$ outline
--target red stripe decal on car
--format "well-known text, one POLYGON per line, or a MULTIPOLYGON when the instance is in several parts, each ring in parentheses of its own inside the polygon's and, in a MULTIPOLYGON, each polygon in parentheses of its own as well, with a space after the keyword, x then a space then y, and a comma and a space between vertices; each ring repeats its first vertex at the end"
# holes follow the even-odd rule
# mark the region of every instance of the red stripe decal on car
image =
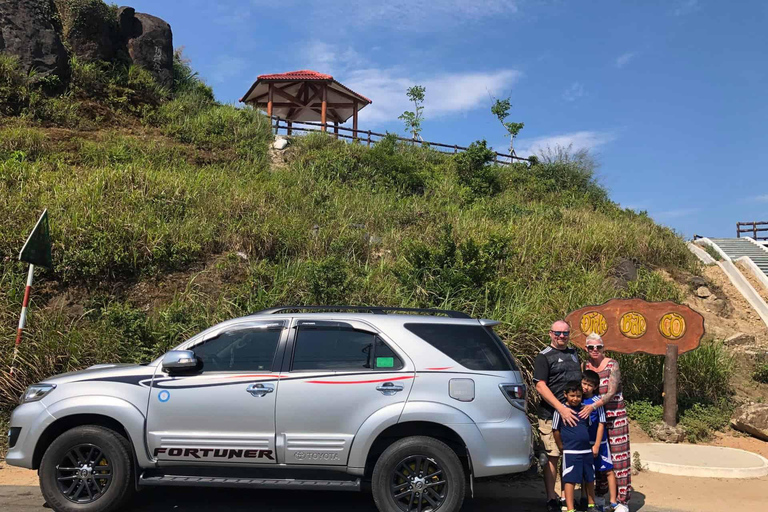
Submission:
POLYGON ((438 371, 443 370, 447 370, 453 368, 451 367, 434 367, 430 368, 425 368, 425 370, 438 371))
POLYGON ((381 379, 375 380, 353 381, 323 381, 319 380, 305 381, 309 383, 322 384, 355 384, 374 383, 389 382, 394 381, 411 379, 416 378, 413 376, 404 376, 400 377, 381 379))
POLYGON ((268 374, 244 374, 246 375, 241 375, 227 376, 226 378, 230 379, 239 378, 253 378, 257 377, 270 378, 282 378, 286 377, 282 375, 268 374))

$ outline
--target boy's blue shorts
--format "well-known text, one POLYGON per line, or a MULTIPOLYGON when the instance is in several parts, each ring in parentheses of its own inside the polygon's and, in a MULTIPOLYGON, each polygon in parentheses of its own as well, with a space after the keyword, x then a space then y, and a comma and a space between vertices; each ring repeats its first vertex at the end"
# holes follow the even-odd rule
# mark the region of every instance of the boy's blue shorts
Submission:
POLYGON ((594 458, 594 470, 597 472, 604 472, 613 470, 612 457, 610 451, 608 440, 604 440, 601 444, 598 456, 594 458))
POLYGON ((583 481, 588 482, 594 482, 595 476, 594 458, 591 450, 563 450, 562 473, 562 483, 569 483, 578 484, 583 481))

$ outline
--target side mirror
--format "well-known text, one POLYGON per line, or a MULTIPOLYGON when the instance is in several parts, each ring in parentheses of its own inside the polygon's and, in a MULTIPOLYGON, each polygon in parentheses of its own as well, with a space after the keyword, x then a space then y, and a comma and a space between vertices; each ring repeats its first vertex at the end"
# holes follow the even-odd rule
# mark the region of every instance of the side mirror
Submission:
POLYGON ((162 361, 162 369, 170 373, 176 373, 193 372, 200 369, 200 362, 195 355, 193 351, 187 350, 173 350, 175 351, 170 351, 165 354, 162 361))

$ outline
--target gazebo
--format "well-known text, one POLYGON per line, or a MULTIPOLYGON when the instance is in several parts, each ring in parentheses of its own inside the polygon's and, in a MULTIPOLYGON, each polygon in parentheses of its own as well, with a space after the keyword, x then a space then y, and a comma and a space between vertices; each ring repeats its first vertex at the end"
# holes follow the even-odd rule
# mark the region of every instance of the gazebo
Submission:
POLYGON ((268 115, 287 121, 289 135, 294 121, 301 122, 319 121, 322 125, 321 130, 326 132, 328 120, 332 121, 338 134, 338 125, 346 122, 351 117, 353 121, 353 134, 357 139, 358 121, 358 112, 372 101, 350 89, 334 79, 333 76, 310 70, 300 70, 286 73, 260 75, 240 101, 266 111, 268 115))

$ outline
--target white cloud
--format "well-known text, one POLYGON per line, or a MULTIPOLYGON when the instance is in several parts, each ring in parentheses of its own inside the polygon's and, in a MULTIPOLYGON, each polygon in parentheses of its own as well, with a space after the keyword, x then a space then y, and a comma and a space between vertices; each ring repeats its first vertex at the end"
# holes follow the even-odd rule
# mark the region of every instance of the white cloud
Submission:
POLYGON ((683 0, 678 2, 676 8, 671 12, 675 16, 684 16, 695 12, 700 9, 699 0, 683 0))
POLYGON ((651 216, 658 219, 671 219, 683 217, 699 212, 702 208, 679 208, 681 209, 676 209, 654 213, 651 216))
POLYGON ((521 139, 517 140, 515 145, 517 154, 525 157, 539 153, 550 148, 562 147, 566 148, 570 146, 573 151, 577 151, 585 149, 589 150, 593 150, 614 140, 617 138, 616 134, 609 132, 587 131, 579 131, 568 133, 541 137, 529 139, 521 139))
POLYGON ((575 101, 577 99, 585 95, 584 88, 582 84, 578 82, 574 82, 563 94, 563 99, 569 102, 575 101))
POLYGON ((752 201, 759 202, 768 202, 768 194, 763 194, 765 195, 760 195, 752 197, 752 201))
POLYGON ((626 52, 618 57, 615 62, 616 67, 620 69, 627 65, 637 54, 636 52, 626 52))
POLYGON ((364 65, 364 59, 351 47, 341 48, 335 45, 321 41, 317 40, 301 45, 303 54, 305 55, 306 67, 325 73, 332 74, 354 67, 359 67, 364 65))
POLYGON ((229 55, 218 57, 213 67, 211 74, 213 83, 221 83, 240 76, 244 73, 252 71, 252 64, 247 60, 243 58, 229 55))
POLYGON ((344 76, 341 81, 353 90, 372 99, 373 103, 360 111, 360 123, 366 122, 370 125, 396 120, 403 111, 413 109, 406 96, 406 90, 413 85, 418 84, 426 87, 424 116, 427 120, 450 114, 467 111, 482 106, 490 106, 489 91, 497 91, 508 90, 521 76, 521 72, 510 69, 504 69, 488 72, 476 72, 435 75, 427 79, 409 76, 397 70, 379 69, 356 70, 344 76))
POLYGON ((301 22, 312 23, 319 27, 349 28, 353 26, 358 28, 371 25, 384 25, 399 30, 430 30, 441 29, 447 26, 463 24, 517 13, 519 1, 515 0, 412 0, 359 0, 352 2, 345 0, 328 0, 309 5, 301 0, 284 0, 278 3, 268 0, 252 0, 252 4, 261 9, 278 9, 283 12, 289 12, 301 22), (344 27, 339 26, 339 20, 349 20, 353 23, 343 22, 344 27))

